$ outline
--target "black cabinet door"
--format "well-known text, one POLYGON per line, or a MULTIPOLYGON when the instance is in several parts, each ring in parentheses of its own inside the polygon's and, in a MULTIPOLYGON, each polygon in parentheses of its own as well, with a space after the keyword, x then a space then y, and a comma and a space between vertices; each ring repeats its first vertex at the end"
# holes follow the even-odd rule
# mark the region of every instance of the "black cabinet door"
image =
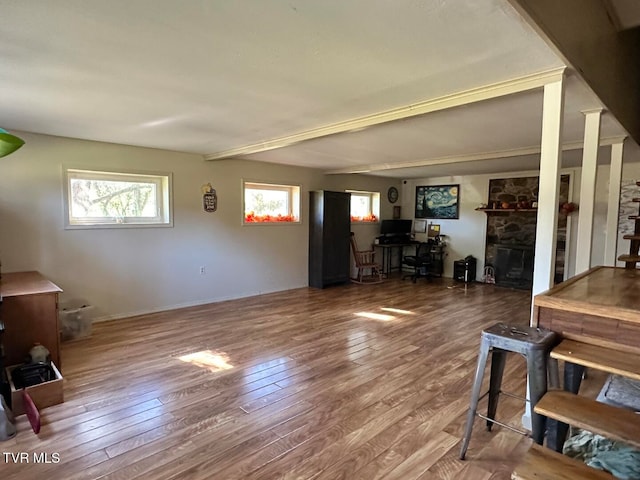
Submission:
POLYGON ((309 245, 309 285, 320 288, 325 286, 349 281, 350 255, 350 245, 349 241, 350 229, 350 194, 343 192, 321 191, 310 192, 310 222, 309 245))

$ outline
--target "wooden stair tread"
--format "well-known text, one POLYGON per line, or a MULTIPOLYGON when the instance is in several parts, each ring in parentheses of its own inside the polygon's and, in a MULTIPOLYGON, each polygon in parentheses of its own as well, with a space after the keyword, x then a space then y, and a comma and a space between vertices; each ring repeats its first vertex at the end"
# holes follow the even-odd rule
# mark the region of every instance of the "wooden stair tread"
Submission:
POLYGON ((576 341, 565 339, 551 351, 551 357, 557 359, 619 375, 636 380, 640 380, 640 355, 633 353, 620 351, 576 341))
POLYGON ((640 215, 632 215, 628 216, 629 219, 636 220, 640 219, 640 215))
POLYGON ((585 480, 611 480, 615 478, 612 475, 606 472, 594 469, 579 461, 558 453, 550 449, 549 450, 534 443, 525 455, 524 459, 516 468, 513 472, 511 478, 514 480, 574 480, 578 479, 585 480))
POLYGON ((603 436, 612 440, 620 441, 631 445, 637 448, 640 447, 640 416, 633 411, 623 408, 616 407, 565 391, 559 390, 551 390, 546 393, 534 408, 535 412, 573 426, 578 427, 603 436))
POLYGON ((620 255, 618 258, 619 261, 628 262, 640 262, 640 255, 632 255, 627 254, 623 255, 620 255))
POLYGON ((629 240, 640 240, 640 234, 626 234, 628 235, 624 235, 623 238, 629 240))

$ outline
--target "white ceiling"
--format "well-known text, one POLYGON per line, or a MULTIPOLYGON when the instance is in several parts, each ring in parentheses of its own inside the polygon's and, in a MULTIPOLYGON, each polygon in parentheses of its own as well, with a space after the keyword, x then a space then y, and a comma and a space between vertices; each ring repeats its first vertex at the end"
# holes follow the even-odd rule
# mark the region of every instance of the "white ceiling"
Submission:
MULTIPOLYGON (((397 0, 322 0, 200 1, 158 0, 56 0, 54 9, 32 3, 0 0, 2 15, 0 39, 0 126, 9 129, 204 154, 212 154, 293 134, 562 66, 561 61, 504 0, 397 0)), ((356 169, 396 177, 425 176, 430 170, 414 165, 445 157, 527 148, 540 144, 541 91, 531 91, 376 126, 357 132, 333 135, 244 157, 262 161, 307 166, 327 170, 356 169)), ((571 75, 568 80, 564 141, 580 141, 584 122, 581 110, 600 106, 596 97, 571 75)), ((609 114, 603 116, 603 137, 625 133, 609 114)), ((480 162, 466 162, 466 174, 480 167, 480 162)))

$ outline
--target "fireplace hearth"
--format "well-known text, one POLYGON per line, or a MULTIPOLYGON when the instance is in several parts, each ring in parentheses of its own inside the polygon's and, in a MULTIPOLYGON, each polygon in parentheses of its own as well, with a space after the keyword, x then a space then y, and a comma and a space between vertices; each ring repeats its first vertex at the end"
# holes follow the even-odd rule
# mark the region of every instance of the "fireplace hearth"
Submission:
POLYGON ((522 289, 531 289, 533 281, 534 249, 532 246, 522 245, 501 245, 495 245, 495 255, 494 264, 496 285, 501 286, 522 289))

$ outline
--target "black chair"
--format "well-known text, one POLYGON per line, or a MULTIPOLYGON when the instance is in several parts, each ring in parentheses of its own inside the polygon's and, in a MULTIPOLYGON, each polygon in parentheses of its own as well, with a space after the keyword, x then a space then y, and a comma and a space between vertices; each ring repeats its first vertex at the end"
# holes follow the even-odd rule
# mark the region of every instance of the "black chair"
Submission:
POLYGON ((432 263, 431 246, 429 243, 420 243, 416 245, 416 250, 415 255, 403 256, 402 265, 413 268, 413 274, 402 276, 403 280, 410 277, 415 284, 417 278, 424 277, 430 280, 429 269, 432 263))

